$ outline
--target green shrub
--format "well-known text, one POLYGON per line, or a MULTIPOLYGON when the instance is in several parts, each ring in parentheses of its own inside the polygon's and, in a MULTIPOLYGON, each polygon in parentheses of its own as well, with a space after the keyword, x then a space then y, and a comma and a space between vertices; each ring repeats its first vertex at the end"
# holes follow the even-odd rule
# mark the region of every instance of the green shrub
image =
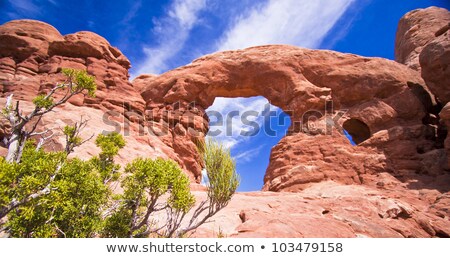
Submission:
POLYGON ((125 191, 120 197, 122 205, 112 216, 107 219, 104 234, 110 237, 138 237, 147 236, 155 231, 151 216, 163 207, 177 213, 181 212, 186 213, 191 209, 195 202, 194 196, 190 192, 189 185, 190 183, 188 178, 174 161, 170 160, 157 159, 155 160, 138 158, 126 166, 125 171, 127 176, 122 182, 122 187, 125 191), (159 203, 161 196, 168 194, 167 198, 164 204, 159 203))
POLYGON ((186 215, 195 207, 195 197, 190 193, 189 179, 174 161, 158 159, 154 160, 138 158, 126 166, 125 170, 126 176, 122 182, 123 194, 118 197, 118 206, 106 220, 103 235, 107 237, 145 237, 149 236, 170 237, 184 237, 196 229, 228 204, 236 190, 239 183, 238 177, 235 171, 235 164, 228 149, 216 142, 210 141, 200 148, 209 177, 208 192, 207 199, 199 203, 192 213, 191 218, 187 220, 186 215))
POLYGON ((67 160, 65 152, 46 153, 41 150, 36 150, 30 142, 25 149, 20 164, 7 163, 3 159, 0 161, 1 189, 9 189, 7 194, 2 194, 2 207, 13 199, 22 200, 47 188, 47 193, 43 194, 37 198, 33 198, 19 206, 8 214, 8 220, 6 225, 11 236, 16 237, 93 237, 102 225, 101 209, 106 203, 109 192, 108 188, 104 185, 98 172, 89 161, 82 161, 78 159, 67 160))
POLYGON ((101 148, 101 152, 98 157, 94 157, 91 161, 98 170, 101 176, 104 183, 117 180, 119 176, 120 165, 114 163, 114 157, 118 154, 119 150, 123 148, 126 144, 123 136, 116 132, 114 132, 105 135, 101 134, 96 138, 96 145, 101 148))
POLYGON ((239 179, 235 169, 236 165, 230 153, 230 150, 226 148, 221 144, 214 140, 210 140, 201 148, 205 167, 209 180, 208 187, 208 198, 210 199, 211 205, 217 206, 219 208, 226 206, 235 192, 239 184, 239 179))
POLYGON ((69 81, 69 86, 71 93, 75 93, 84 91, 85 89, 87 92, 88 96, 93 97, 95 97, 96 88, 97 88, 95 81, 95 77, 94 77, 90 75, 84 70, 79 70, 68 68, 63 68, 62 73, 68 77, 69 81))
POLYGON ((51 107, 54 104, 53 99, 54 98, 50 97, 46 98, 46 95, 38 95, 37 97, 32 100, 33 104, 38 108, 42 109, 47 109, 51 107))

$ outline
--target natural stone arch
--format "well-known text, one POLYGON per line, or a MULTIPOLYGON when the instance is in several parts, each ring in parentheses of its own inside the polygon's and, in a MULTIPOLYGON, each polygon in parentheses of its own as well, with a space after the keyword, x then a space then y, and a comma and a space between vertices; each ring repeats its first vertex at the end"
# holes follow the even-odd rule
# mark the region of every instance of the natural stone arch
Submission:
POLYGON ((207 109, 207 113, 209 120, 209 128, 208 135, 226 146, 232 148, 231 154, 235 159, 237 172, 239 173, 240 180, 239 191, 244 192, 258 191, 262 188, 264 176, 268 166, 270 151, 286 134, 291 124, 290 116, 282 111, 279 107, 269 104, 267 99, 262 96, 250 97, 229 98, 221 97, 221 101, 216 98, 213 105, 207 109), (261 160, 261 156, 266 157, 261 160))
MULTIPOLYGON (((408 82, 423 85, 425 84, 418 73, 398 63, 384 59, 363 57, 329 51, 310 50, 289 46, 261 46, 242 50, 221 52, 205 56, 194 61, 190 64, 168 72, 155 78, 140 81, 146 86, 137 86, 143 89, 141 94, 147 104, 148 110, 179 102, 184 106, 195 101, 200 111, 197 115, 188 113, 206 120, 204 110, 212 104, 215 97, 242 97, 263 96, 287 113, 291 115, 292 124, 301 123, 302 114, 310 110, 317 110, 325 113, 325 104, 327 100, 333 100, 334 110, 348 110, 347 115, 364 122, 373 136, 360 146, 352 148, 344 136, 335 129, 328 135, 321 133, 309 136, 300 130, 284 138, 278 145, 273 148, 265 179, 265 190, 281 190, 298 191, 304 184, 331 179, 346 183, 360 183, 364 177, 383 171, 402 170, 401 164, 396 167, 395 160, 404 158, 400 153, 393 151, 398 141, 412 149, 418 144, 428 144, 423 134, 410 135, 402 138, 382 137, 383 133, 391 135, 399 130, 411 130, 416 131, 424 126, 421 121, 426 112, 424 106, 408 86, 408 82), (388 164, 386 156, 394 162, 388 164)), ((335 112, 327 119, 324 115, 321 119, 324 125, 337 122, 331 119, 335 112)), ((183 152, 183 157, 197 159, 196 154, 183 152)))

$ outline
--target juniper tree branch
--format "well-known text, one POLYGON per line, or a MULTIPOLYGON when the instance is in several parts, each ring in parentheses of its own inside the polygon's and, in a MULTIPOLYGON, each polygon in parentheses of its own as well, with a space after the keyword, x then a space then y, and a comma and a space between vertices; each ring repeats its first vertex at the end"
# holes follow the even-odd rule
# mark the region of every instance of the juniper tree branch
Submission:
POLYGON ((7 215, 8 213, 14 209, 31 201, 42 196, 49 194, 52 190, 51 185, 58 173, 61 169, 63 165, 59 165, 56 170, 54 175, 51 176, 48 184, 42 189, 19 200, 14 199, 8 204, 7 205, 0 208, 0 219, 1 219, 7 215))

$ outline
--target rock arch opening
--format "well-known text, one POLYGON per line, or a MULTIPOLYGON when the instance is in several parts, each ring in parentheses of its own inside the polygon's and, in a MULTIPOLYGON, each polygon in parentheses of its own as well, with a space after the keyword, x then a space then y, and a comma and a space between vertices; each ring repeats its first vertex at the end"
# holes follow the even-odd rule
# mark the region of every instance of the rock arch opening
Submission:
MULTIPOLYGON (((208 132, 208 122, 204 110, 211 106, 217 97, 246 97, 263 96, 275 105, 288 112, 292 121, 292 130, 271 150, 269 163, 264 178, 264 191, 300 191, 314 183, 330 180, 346 184, 360 184, 364 178, 383 171, 429 170, 429 166, 422 162, 404 163, 404 159, 425 160, 425 156, 419 153, 412 155, 396 151, 399 139, 405 144, 401 148, 416 150, 419 145, 434 146, 432 142, 423 135, 408 133, 423 125, 422 119, 427 112, 420 98, 415 97, 413 90, 409 85, 423 85, 420 74, 396 62, 325 51, 311 50, 288 46, 260 46, 241 50, 220 52, 197 59, 188 65, 168 72, 148 80, 140 94, 146 102, 146 107, 157 114, 168 105, 180 102, 181 121, 173 127, 168 126, 169 131, 198 131, 201 139, 208 132), (348 116, 353 119, 365 117, 363 121, 352 119, 345 122, 344 128, 357 144, 367 140, 373 134, 389 136, 389 141, 373 142, 370 148, 363 146, 352 148, 342 134, 332 133, 336 125, 342 125, 340 119, 348 116), (325 109, 327 101, 332 101, 334 112, 332 116, 333 124, 324 119, 312 121, 305 131, 303 115, 311 111, 319 114, 325 109), (194 102, 199 106, 195 111, 188 108, 188 104, 194 102), (194 117, 194 123, 185 123, 185 117, 194 117), (347 110, 346 115, 339 114, 338 110, 347 110), (367 158, 375 161, 366 163, 367 158)), ((173 155, 197 183, 201 177, 200 157, 197 152, 193 139, 186 136, 170 136, 163 139, 173 151, 173 155)), ((167 117, 167 121, 172 121, 172 117, 167 117)))
POLYGON ((215 98, 213 105, 205 111, 209 119, 209 126, 208 137, 218 140, 231 150, 231 153, 236 162, 236 168, 241 178, 241 183, 238 189, 239 192, 258 191, 262 189, 264 182, 264 178, 269 162, 271 150, 286 134, 291 123, 290 116, 278 107, 271 105, 267 99, 258 95, 257 97, 235 97, 237 98, 219 97, 215 98))
POLYGON ((352 118, 347 120, 343 123, 343 127, 347 135, 351 137, 351 141, 355 143, 355 144, 359 144, 370 138, 371 136, 370 128, 363 122, 362 121, 357 119, 352 118))

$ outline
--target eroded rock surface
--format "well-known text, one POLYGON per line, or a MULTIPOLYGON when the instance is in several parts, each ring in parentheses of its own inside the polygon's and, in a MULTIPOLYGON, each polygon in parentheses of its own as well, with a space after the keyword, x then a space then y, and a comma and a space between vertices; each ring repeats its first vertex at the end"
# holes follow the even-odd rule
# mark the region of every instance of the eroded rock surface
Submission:
POLYGON ((442 28, 434 39, 425 46, 420 54, 420 63, 422 76, 431 90, 442 103, 446 103, 450 102, 450 70, 449 66, 450 62, 450 12, 447 12, 449 19, 448 24, 442 28))
MULTIPOLYGON (((397 33, 396 50, 396 60, 407 65, 412 68, 421 71, 422 76, 431 92, 435 95, 438 103, 437 110, 430 118, 434 120, 438 120, 442 119, 441 124, 437 123, 437 136, 441 142, 447 137, 445 141, 447 152, 444 159, 450 160, 449 141, 447 134, 449 126, 448 123, 448 117, 446 109, 441 111, 439 110, 450 101, 450 25, 450 12, 446 9, 434 7, 415 10, 408 13, 401 19, 397 33)), ((437 157, 438 160, 443 157, 437 157)))
MULTIPOLYGON (((265 178, 265 190, 280 191, 285 190, 296 191, 311 183, 330 179, 345 183, 360 183, 372 181, 372 177, 382 171, 389 171, 406 181, 418 174, 442 174, 445 161, 440 161, 431 168, 427 161, 437 146, 435 121, 427 121, 436 104, 434 97, 429 91, 419 73, 393 61, 377 58, 369 58, 329 51, 311 50, 288 46, 262 46, 242 50, 221 52, 199 58, 191 64, 168 72, 150 80, 141 95, 147 102, 147 108, 153 110, 160 103, 176 103, 186 109, 195 102, 200 112, 196 117, 200 120, 205 114, 201 112, 211 105, 215 97, 240 97, 263 96, 289 114, 293 122, 291 133, 273 148, 268 169, 265 178), (340 126, 359 139, 359 147, 353 147, 339 130, 340 126), (315 129, 310 129, 307 119, 311 113, 318 118, 315 129), (340 110, 348 110, 340 119, 334 119, 340 110), (326 102, 333 106, 326 110, 326 102), (366 136, 361 131, 368 132, 366 136)), ((196 129, 183 123, 184 129, 196 129)), ((445 155, 441 149, 434 156, 445 155)), ((184 115, 180 115, 178 121, 182 121, 184 115)), ((195 153, 185 153, 193 157, 195 153)), ((171 116, 178 115, 175 110, 171 116)))
POLYGON ((445 31, 445 27, 448 27, 450 20, 450 15, 449 11, 443 8, 435 7, 431 7, 427 8, 414 10, 404 15, 399 22, 397 30, 395 46, 395 60, 406 65, 412 69, 420 71, 419 56, 424 47, 445 31))
MULTIPOLYGON (((126 136, 127 144, 118 160, 122 164, 130 161, 137 156, 170 158, 178 161, 194 181, 192 174, 187 169, 180 157, 173 146, 174 139, 169 131, 165 134, 167 138, 157 136, 143 124, 145 102, 140 94, 140 90, 129 81, 129 75, 130 61, 116 48, 111 46, 106 39, 92 32, 79 32, 63 36, 51 25, 39 21, 29 20, 16 20, 0 25, 0 105, 4 105, 6 96, 14 94, 14 99, 22 101, 21 105, 25 110, 31 107, 30 101, 37 95, 46 92, 57 83, 63 82, 65 78, 60 72, 62 68, 72 68, 85 70, 96 77, 97 88, 96 97, 92 98, 81 95, 77 95, 61 108, 56 109, 56 113, 47 115, 41 125, 47 128, 54 128, 56 132, 59 127, 79 121, 81 116, 89 121, 85 136, 96 135, 106 131, 118 131, 126 136)), ((97 153, 98 149, 94 146, 94 139, 76 150, 76 155, 87 158, 97 153)), ((53 141, 46 148, 50 150, 61 150, 63 139, 61 138, 53 141)), ((6 129, 2 122, 0 133, 2 138, 6 129)), ((2 155, 6 153, 4 148, 0 147, 2 155)), ((186 148, 181 143, 177 143, 182 145, 176 150, 186 148)))
MULTIPOLYGON (((438 191, 423 190, 419 191, 397 191, 389 191, 357 185, 341 185, 330 181, 318 183, 299 193, 254 192, 237 194, 226 208, 216 215, 213 223, 205 224, 193 235, 199 237, 218 237, 219 235, 227 237, 306 237, 310 238, 321 237, 379 237, 446 237, 450 235, 448 208, 443 208, 449 201, 448 196, 440 195, 438 191), (431 206, 425 196, 433 196, 434 202, 431 206)), ((197 193, 197 198, 201 198, 205 194, 197 193)))
POLYGON ((86 70, 97 78, 98 91, 95 98, 86 98, 79 96, 71 101, 72 104, 79 106, 85 105, 105 110, 114 110, 124 114, 123 95, 127 96, 127 101, 133 110, 143 112, 144 102, 140 95, 128 80, 128 71, 130 64, 128 60, 118 49, 113 47, 102 37, 92 32, 79 32, 63 36, 52 26, 39 21, 27 20, 18 20, 6 23, 0 26, 0 60, 2 95, 14 93, 15 97, 24 100, 29 100, 38 94, 50 88, 57 82, 61 82, 64 78, 60 73, 61 68, 73 68, 86 70))

